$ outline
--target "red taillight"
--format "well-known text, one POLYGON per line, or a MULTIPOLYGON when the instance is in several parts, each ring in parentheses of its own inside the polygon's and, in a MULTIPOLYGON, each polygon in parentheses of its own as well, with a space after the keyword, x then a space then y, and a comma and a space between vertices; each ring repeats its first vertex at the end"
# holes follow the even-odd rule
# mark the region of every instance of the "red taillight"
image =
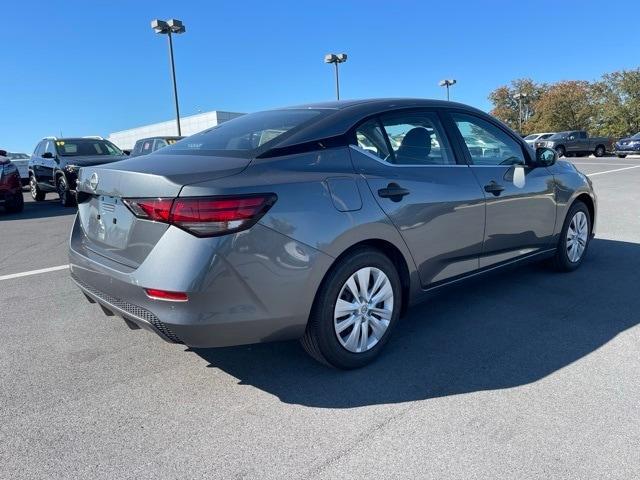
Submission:
POLYGON ((175 292, 149 288, 144 290, 149 298, 161 300, 180 302, 184 302, 188 301, 188 297, 186 293, 182 292, 175 292))
POLYGON ((161 222, 168 222, 173 201, 173 198, 143 198, 141 199, 123 199, 123 201, 128 208, 138 217, 161 222))
POLYGON ((235 232, 249 228, 256 223, 273 204, 277 198, 275 194, 258 194, 227 197, 180 197, 173 199, 164 198, 148 199, 123 199, 124 203, 137 217, 171 224, 186 230, 195 235, 204 237, 220 235, 235 232))

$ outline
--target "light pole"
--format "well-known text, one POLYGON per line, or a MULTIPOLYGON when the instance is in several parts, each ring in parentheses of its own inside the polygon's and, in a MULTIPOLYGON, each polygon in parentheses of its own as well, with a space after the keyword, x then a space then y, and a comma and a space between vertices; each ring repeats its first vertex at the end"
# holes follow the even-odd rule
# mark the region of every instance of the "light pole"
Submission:
POLYGON ((340 100, 339 79, 338 64, 346 62, 347 58, 347 54, 342 53, 340 54, 329 54, 325 55, 324 60, 327 64, 333 63, 335 66, 336 94, 337 100, 340 100))
POLYGON ((450 99, 449 88, 457 83, 458 82, 454 79, 444 79, 446 80, 442 80, 439 82, 439 86, 446 87, 447 97, 447 102, 450 99))
POLYGON ((161 34, 166 34, 168 37, 170 62, 173 86, 174 100, 175 104, 177 128, 178 136, 181 136, 181 131, 179 107, 174 61, 173 50, 172 34, 180 34, 185 32, 185 28, 181 20, 171 19, 165 21, 156 19, 151 22, 151 26, 156 33, 161 34))
POLYGON ((522 132, 522 98, 526 98, 528 94, 520 92, 516 94, 515 94, 513 98, 517 100, 518 100, 519 108, 519 130, 521 134, 522 132))

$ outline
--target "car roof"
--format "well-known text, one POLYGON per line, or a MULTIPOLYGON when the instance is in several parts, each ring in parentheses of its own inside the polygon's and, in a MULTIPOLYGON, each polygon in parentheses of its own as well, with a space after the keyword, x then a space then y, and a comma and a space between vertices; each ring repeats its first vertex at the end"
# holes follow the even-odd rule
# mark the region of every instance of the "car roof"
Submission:
POLYGON ((312 103, 276 109, 275 110, 308 109, 317 109, 334 110, 323 116, 271 147, 276 150, 304 143, 317 141, 342 135, 349 131, 356 123, 368 117, 396 110, 416 108, 444 108, 461 110, 478 115, 485 118, 491 118, 484 112, 470 106, 454 102, 430 99, 410 98, 383 98, 379 99, 345 100, 317 103, 312 103))
POLYGON ((158 139, 179 139, 186 138, 183 136, 163 136, 159 135, 161 136, 155 136, 142 138, 136 141, 136 143, 138 142, 151 140, 158 139))

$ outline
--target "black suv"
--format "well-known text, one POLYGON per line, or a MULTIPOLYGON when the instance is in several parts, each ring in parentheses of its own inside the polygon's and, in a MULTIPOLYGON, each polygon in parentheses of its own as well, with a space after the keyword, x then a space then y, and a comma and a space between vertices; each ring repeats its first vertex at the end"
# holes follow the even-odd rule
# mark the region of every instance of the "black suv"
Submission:
POLYGON ((155 137, 150 137, 141 139, 136 142, 135 145, 130 154, 133 157, 148 154, 166 146, 174 144, 185 137, 179 136, 159 136, 155 137))
POLYGON ((48 192, 57 192, 63 206, 72 206, 75 202, 74 192, 79 168, 113 162, 127 158, 125 154, 112 143, 100 137, 66 138, 47 137, 38 143, 29 161, 29 184, 32 198, 37 201, 43 201, 48 192))

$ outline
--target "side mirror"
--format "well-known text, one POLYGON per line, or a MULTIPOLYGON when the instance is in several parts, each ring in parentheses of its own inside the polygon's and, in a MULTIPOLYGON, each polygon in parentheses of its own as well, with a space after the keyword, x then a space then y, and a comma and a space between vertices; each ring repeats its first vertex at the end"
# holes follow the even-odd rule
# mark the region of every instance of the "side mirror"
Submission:
POLYGON ((42 154, 42 158, 46 158, 49 159, 53 158, 53 154, 50 152, 45 152, 42 154))
POLYGON ((123 152, 123 153, 128 156, 131 154, 131 150, 125 150, 127 149, 121 151, 123 152))
POLYGON ((553 149, 542 147, 538 147, 536 150, 536 166, 544 166, 546 167, 551 166, 556 163, 557 159, 557 152, 553 149))
POLYGON ((0 156, 2 156, 6 157, 7 155, 7 151, 3 150, 0 150, 0 156))

